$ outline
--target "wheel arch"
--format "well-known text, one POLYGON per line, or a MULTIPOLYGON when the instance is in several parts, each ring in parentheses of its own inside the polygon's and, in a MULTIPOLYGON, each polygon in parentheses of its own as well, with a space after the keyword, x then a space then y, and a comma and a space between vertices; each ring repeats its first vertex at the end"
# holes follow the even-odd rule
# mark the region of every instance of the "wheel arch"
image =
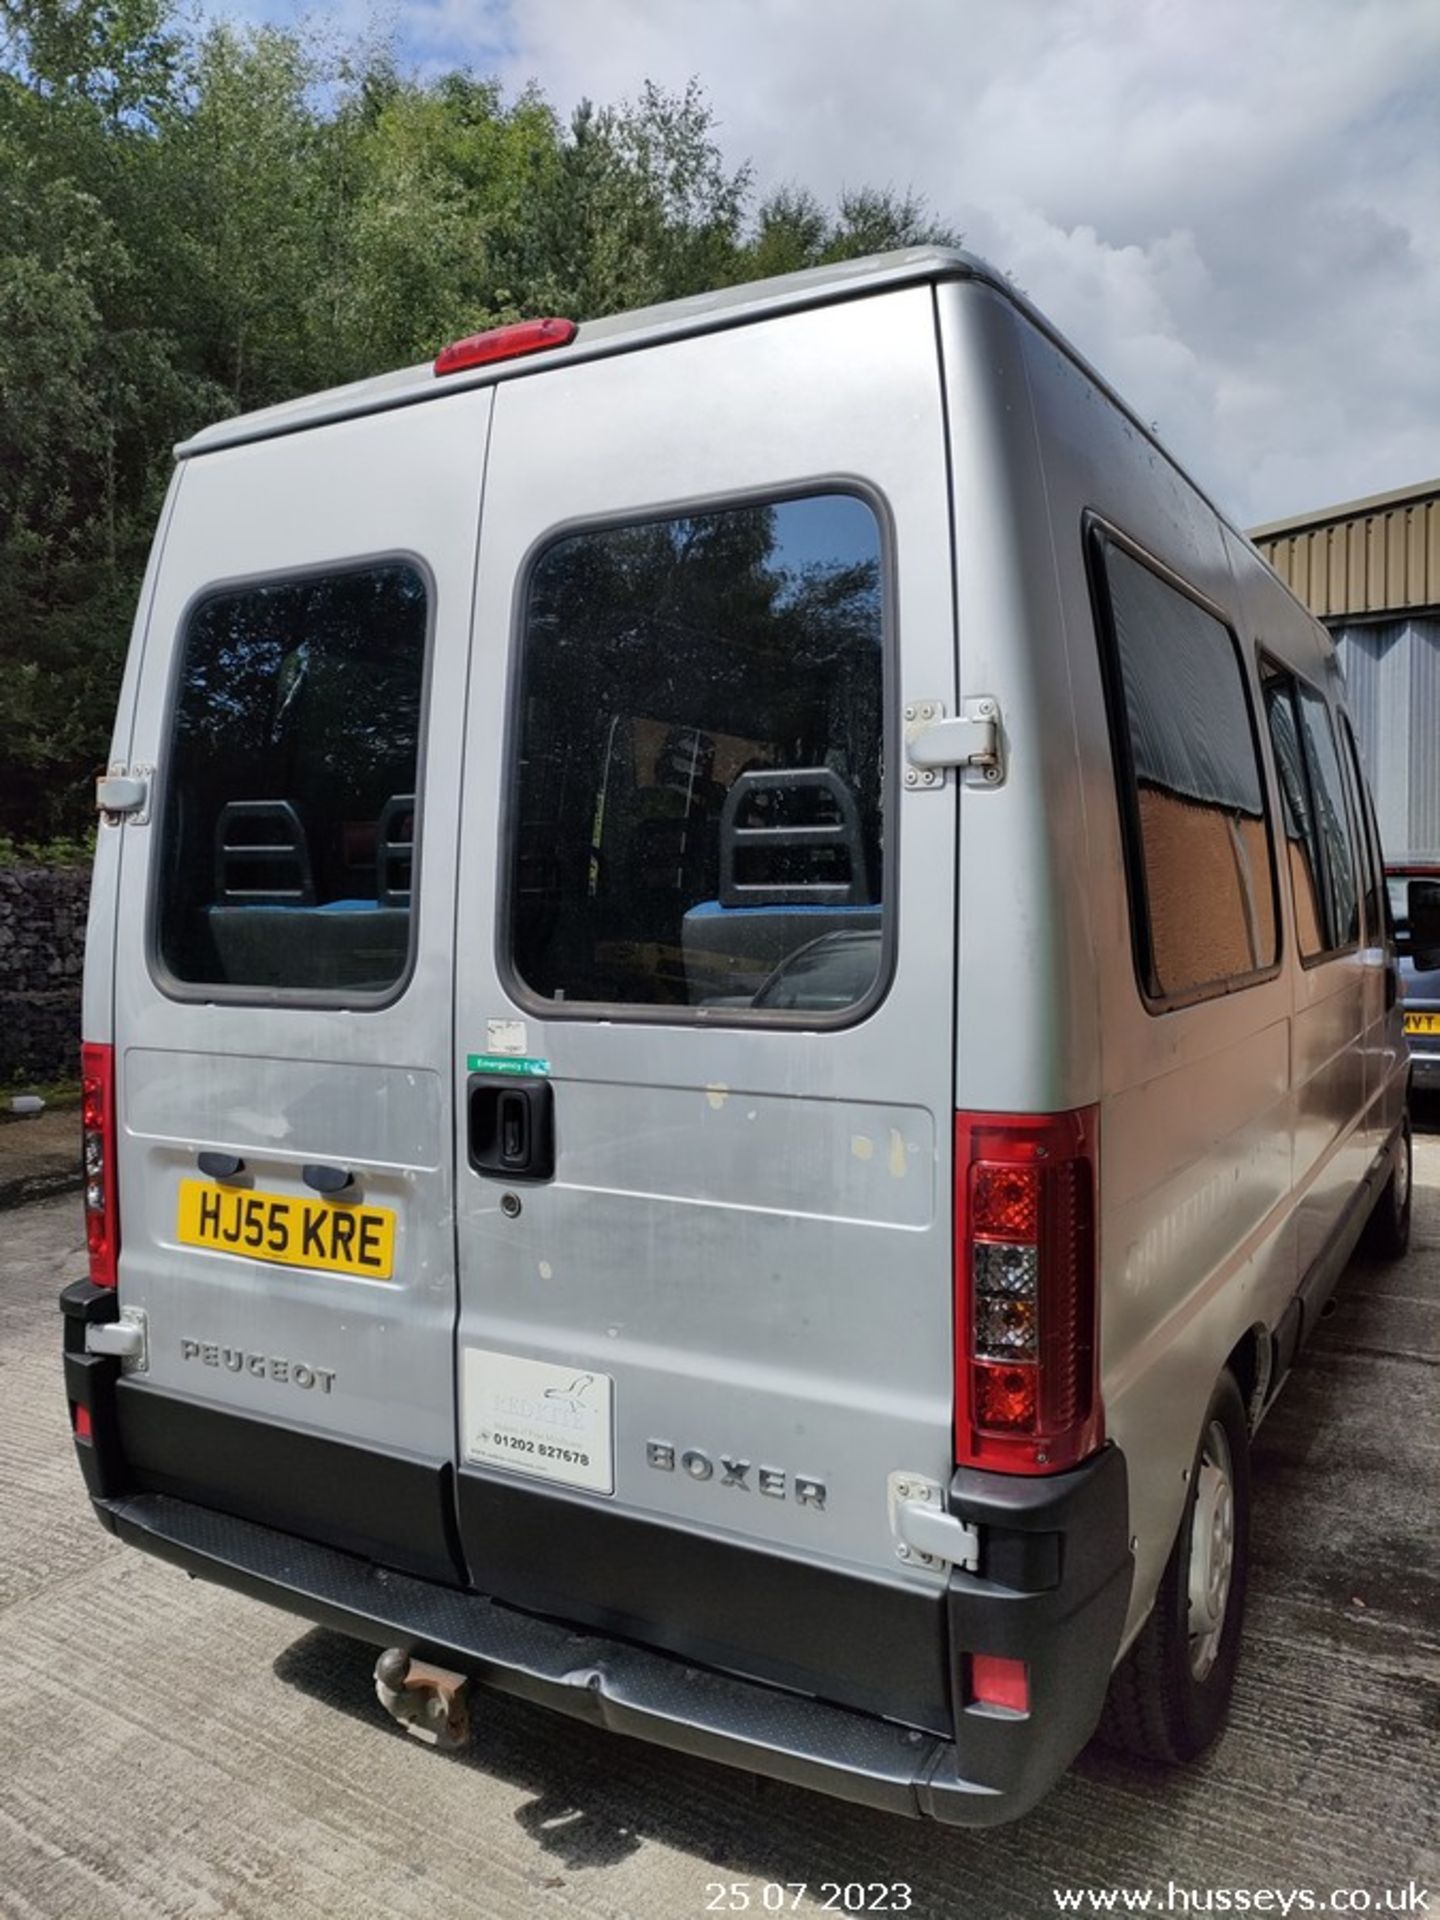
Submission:
POLYGON ((1267 1327, 1257 1322, 1245 1331, 1227 1356, 1224 1367, 1235 1378, 1245 1408, 1248 1428, 1253 1433, 1268 1402, 1275 1382, 1275 1337, 1267 1327))

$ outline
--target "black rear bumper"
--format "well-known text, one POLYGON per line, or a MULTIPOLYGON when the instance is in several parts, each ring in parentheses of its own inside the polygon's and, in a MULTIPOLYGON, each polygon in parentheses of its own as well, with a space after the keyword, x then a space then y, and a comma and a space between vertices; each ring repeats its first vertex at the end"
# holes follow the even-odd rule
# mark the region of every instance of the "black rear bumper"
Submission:
MULTIPOLYGON (((973 1827, 1016 1818, 1038 1799, 1074 1754, 1076 1715, 1060 1724, 991 1717, 991 1731, 1022 1742, 1029 1762, 1004 1781, 974 1773, 956 1742, 767 1686, 692 1667, 671 1657, 537 1617, 488 1599, 387 1569, 247 1521, 152 1493, 96 1500, 99 1516, 119 1537, 183 1568, 378 1646, 403 1645, 423 1657, 470 1673, 489 1687, 648 1741, 893 1812, 973 1827)), ((1098 1639, 1066 1649, 1062 1642, 1086 1628, 1088 1608, 1071 1617, 1069 1634, 1046 1633, 1039 1668, 1072 1686, 1079 1682, 1098 1709, 1118 1633, 1128 1589, 1128 1566, 1121 1592, 1089 1623, 1098 1639), (1083 1685, 1082 1669, 1098 1670, 1098 1694, 1083 1685)), ((967 1749, 976 1728, 973 1709, 964 1715, 967 1749)))
POLYGON ((997 1796, 959 1776, 953 1744, 875 1718, 683 1664, 678 1660, 542 1619, 484 1598, 379 1568, 348 1555, 159 1495, 145 1494, 96 1503, 118 1536, 186 1569, 378 1646, 403 1645, 425 1658, 471 1673, 485 1685, 635 1737, 897 1812, 981 1823, 1005 1817, 997 1796))
MULTIPOLYGON (((1018 1817, 1042 1796, 1094 1730, 1123 1627, 1131 1581, 1125 1460, 1112 1446, 1070 1474, 1025 1480, 961 1469, 951 1485, 950 1508, 981 1531, 979 1574, 953 1573, 921 1640, 949 1678, 949 1704, 917 1725, 891 1681, 907 1669, 886 1651, 885 1596, 923 1597, 821 1570, 720 1542, 722 1595, 760 1598, 751 1637, 774 1615, 762 1659, 717 1646, 682 1626, 689 1606, 675 1570, 655 1589, 666 1603, 658 1626, 621 1611, 589 1620, 557 1584, 525 1580, 512 1527, 510 1557, 471 1571, 472 1592, 454 1578, 384 1565, 343 1539, 326 1542, 272 1524, 272 1513, 237 1511, 220 1479, 194 1473, 182 1494, 125 1442, 129 1427, 114 1361, 84 1355, 79 1333, 87 1315, 114 1312, 82 1285, 67 1294, 67 1391, 90 1414, 91 1436, 76 1445, 98 1516, 117 1535, 183 1568, 378 1646, 398 1645, 439 1664, 472 1673, 482 1684, 650 1741, 890 1811, 978 1827, 1018 1817), (1029 1670, 1030 1712, 1015 1716, 966 1699, 967 1652, 1023 1658, 1029 1670), (853 1639, 848 1616, 869 1602, 876 1622, 868 1670, 828 1676, 822 1659, 804 1676, 778 1654, 807 1640, 814 1649, 853 1639)), ((584 1593, 587 1555, 562 1555, 576 1596, 584 1593)), ((665 1540, 643 1541, 653 1571, 665 1540)), ((706 1561, 693 1578, 713 1581, 718 1569, 706 1561)), ((547 1556, 557 1558, 553 1506, 547 1556)), ((193 1424, 176 1427, 193 1449, 193 1424)))

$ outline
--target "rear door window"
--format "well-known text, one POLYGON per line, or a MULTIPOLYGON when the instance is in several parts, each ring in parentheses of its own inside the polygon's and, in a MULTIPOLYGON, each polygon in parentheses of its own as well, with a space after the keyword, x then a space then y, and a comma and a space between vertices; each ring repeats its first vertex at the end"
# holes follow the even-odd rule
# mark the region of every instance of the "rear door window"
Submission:
POLYGON ((194 605, 184 628, 166 777, 158 904, 158 957, 172 981, 188 988, 305 993, 348 1002, 392 992, 407 970, 418 845, 417 777, 429 615, 426 579, 413 563, 395 560, 216 591, 194 605))
POLYGON ((881 533, 874 510, 856 495, 829 493, 570 533, 542 552, 531 574, 521 644, 519 763, 511 852, 510 937, 514 970, 530 999, 556 1006, 668 1009, 738 1019, 781 1016, 844 1017, 876 989, 881 966, 886 862, 882 741, 885 702, 881 533))

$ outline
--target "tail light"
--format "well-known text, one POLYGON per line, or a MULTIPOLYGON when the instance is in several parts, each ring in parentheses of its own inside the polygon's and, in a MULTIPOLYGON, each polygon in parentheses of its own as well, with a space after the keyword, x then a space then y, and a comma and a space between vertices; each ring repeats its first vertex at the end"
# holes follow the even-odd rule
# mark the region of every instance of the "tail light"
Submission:
POLYGON ((999 1708, 1018 1714, 1028 1714, 1030 1705, 1028 1667, 1023 1660, 1001 1656, 977 1654, 969 1655, 969 1697, 976 1703, 999 1708))
POLYGON ((95 1286, 116 1286, 119 1242, 118 1198, 116 1189, 115 1146, 114 1059, 112 1046, 86 1042, 82 1047, 82 1104, 84 1199, 90 1279, 95 1286))
POLYGON ((1098 1360, 1094 1175, 1097 1112, 1091 1108, 1055 1115, 957 1115, 955 1177, 956 1460, 964 1464, 1022 1473, 1049 1473, 1071 1466, 1100 1446, 1104 1434, 1097 1375, 1098 1360))

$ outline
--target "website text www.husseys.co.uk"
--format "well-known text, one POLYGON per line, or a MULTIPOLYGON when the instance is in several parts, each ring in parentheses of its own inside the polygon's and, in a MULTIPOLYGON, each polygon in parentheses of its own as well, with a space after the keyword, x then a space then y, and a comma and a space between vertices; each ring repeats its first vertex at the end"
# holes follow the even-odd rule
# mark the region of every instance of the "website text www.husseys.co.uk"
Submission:
POLYGON ((1057 1912, 1085 1914, 1276 1915, 1285 1920, 1292 1915, 1333 1914, 1419 1914, 1431 1912, 1429 1891, 1411 1880, 1402 1887, 1313 1889, 1293 1887, 1211 1888, 1187 1886, 1171 1881, 1162 1888, 1108 1887, 1097 1888, 1057 1887, 1051 1890, 1057 1912))

